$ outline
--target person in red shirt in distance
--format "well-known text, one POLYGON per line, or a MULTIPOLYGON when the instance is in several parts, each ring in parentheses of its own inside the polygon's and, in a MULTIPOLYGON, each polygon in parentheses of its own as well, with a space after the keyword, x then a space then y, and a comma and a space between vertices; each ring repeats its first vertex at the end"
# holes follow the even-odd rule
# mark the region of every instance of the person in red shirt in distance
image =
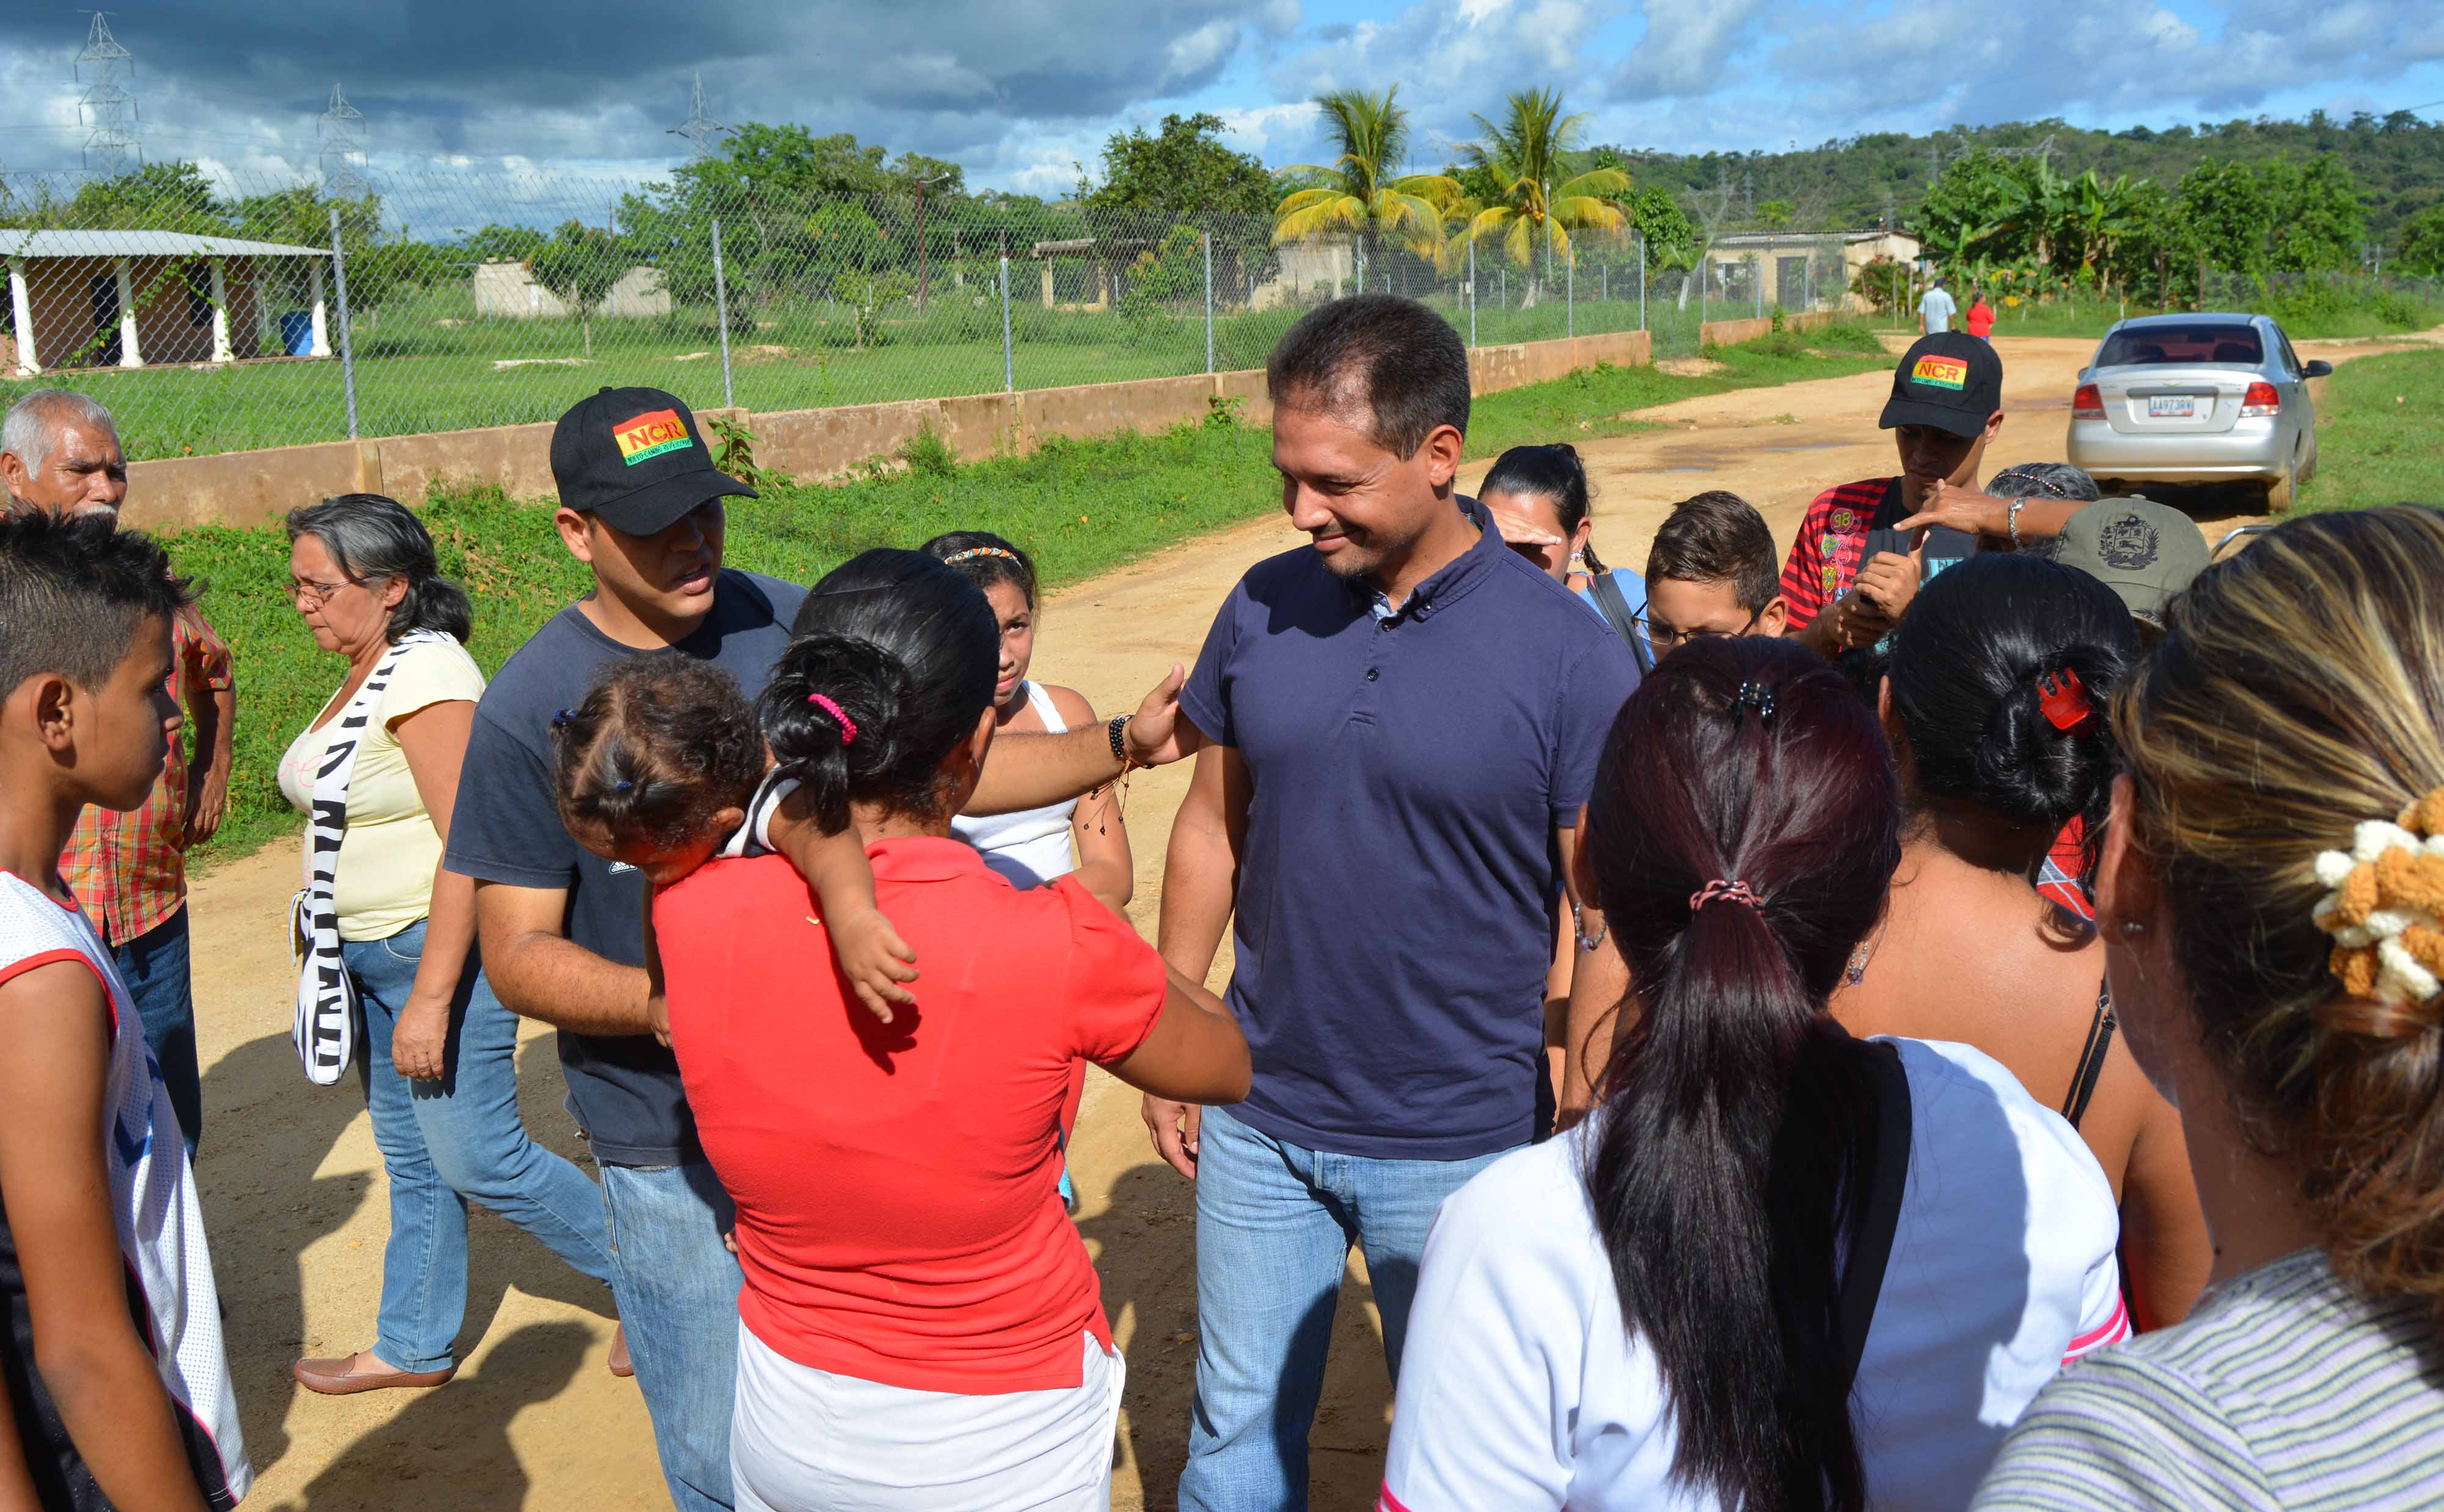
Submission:
POLYGON ((1982 341, 1990 341, 1990 334, 1996 319, 1995 311, 1986 299, 1981 288, 1973 288, 1972 304, 1965 316, 1965 327, 1969 334, 1982 341))
POLYGON ((954 569, 914 552, 873 551, 816 585, 761 701, 762 740, 735 685, 715 668, 657 656, 621 661, 556 731, 562 815, 582 845, 642 871, 655 888, 647 959, 660 973, 669 1038, 711 1166, 737 1206, 736 1245, 745 1276, 731 1468, 737 1508, 1002 1506, 1105 1508, 1122 1374, 1089 1258, 1057 1194, 1062 1109, 1073 1063, 1088 1059, 1151 1096, 1212 1104, 1247 1096, 1250 1054, 1234 1019, 1070 876, 1021 892, 951 833, 991 743, 999 624, 982 592, 954 569), (913 1002, 883 1018, 855 1001, 837 972, 801 877, 783 856, 706 861, 742 824, 764 772, 768 742, 777 775, 795 779, 825 834, 855 821, 873 865, 878 900, 920 954, 913 1002))

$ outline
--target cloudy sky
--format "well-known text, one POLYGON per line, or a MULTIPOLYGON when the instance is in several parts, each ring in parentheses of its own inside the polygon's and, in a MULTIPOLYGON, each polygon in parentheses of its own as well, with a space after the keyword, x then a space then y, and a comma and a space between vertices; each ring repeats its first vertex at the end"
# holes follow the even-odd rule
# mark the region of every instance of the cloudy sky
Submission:
MULTIPOLYGON (((129 0, 110 23, 130 53, 145 157, 194 158, 229 180, 291 179, 316 167, 316 120, 335 81, 364 114, 378 176, 541 170, 576 187, 650 175, 676 160, 691 75, 701 70, 710 114, 724 121, 789 120, 959 160, 973 186, 1063 194, 1113 129, 1175 111, 1210 110, 1230 123, 1233 143, 1277 165, 1320 156, 1310 96, 1331 86, 1399 83, 1431 162, 1511 88, 1556 83, 1591 119, 1589 139, 1679 151, 1775 149, 1868 130, 1913 131, 2049 115, 2113 127, 2257 115, 2413 108, 2444 118, 2444 5, 2435 0, 2056 0, 1981 7, 1914 0, 743 0, 685 9, 641 0, 129 0)), ((73 71, 85 23, 72 10, 22 5, 0 17, 0 163, 12 172, 77 168, 83 139, 73 71)))

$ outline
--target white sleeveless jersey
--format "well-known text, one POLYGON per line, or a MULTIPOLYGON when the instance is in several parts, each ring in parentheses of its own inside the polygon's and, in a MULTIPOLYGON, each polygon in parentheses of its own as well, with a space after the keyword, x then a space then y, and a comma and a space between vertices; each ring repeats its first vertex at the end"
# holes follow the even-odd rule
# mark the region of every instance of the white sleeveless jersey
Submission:
MULTIPOLYGON (((102 1128, 115 1224, 127 1278, 130 1308, 181 1418, 180 1429, 208 1504, 224 1508, 243 1497, 251 1480, 225 1355, 217 1296, 194 1182, 176 1114, 143 1037, 130 996, 104 947, 83 916, 14 875, 0 872, 0 982, 56 961, 82 960, 103 985, 112 1015, 112 1040, 102 1128)), ((99 1493, 59 1424, 29 1356, 21 1362, 35 1386, 36 1402, 13 1402, 29 1464, 74 1505, 99 1504, 99 1493)), ((0 1214, 0 1282, 18 1294, 0 1298, 13 1325, 0 1347, 23 1351, 25 1305, 13 1238, 0 1214)))
MULTIPOLYGON (((1070 830, 1077 801, 1073 800, 1010 814, 954 818, 953 834, 975 847, 989 867, 1022 889, 1046 884, 1075 870, 1070 830)), ((1023 691, 1050 734, 1067 731, 1046 688, 1029 680, 1023 691)))

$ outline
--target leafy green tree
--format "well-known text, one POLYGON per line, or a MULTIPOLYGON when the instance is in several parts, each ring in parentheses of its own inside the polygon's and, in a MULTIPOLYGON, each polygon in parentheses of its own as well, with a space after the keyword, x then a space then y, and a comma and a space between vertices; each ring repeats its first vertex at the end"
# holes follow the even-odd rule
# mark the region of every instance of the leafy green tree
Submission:
POLYGON ((1276 198, 1272 179, 1257 157, 1232 150, 1218 138, 1226 124, 1215 115, 1201 113, 1193 116, 1166 115, 1155 134, 1139 126, 1109 136, 1102 152, 1103 182, 1085 198, 1095 208, 1161 212, 1177 215, 1213 212, 1252 215, 1269 215, 1276 198))
POLYGON ((808 218, 807 232, 816 261, 824 268, 865 273, 881 266, 890 259, 891 247, 876 219, 858 204, 835 201, 822 206, 808 218))
POLYGON ((115 176, 86 181, 57 212, 57 229, 109 230, 157 230, 201 234, 228 234, 231 229, 226 209, 216 201, 199 167, 192 161, 150 162, 115 176))
POLYGON ((384 233, 380 198, 370 195, 354 199, 327 197, 311 186, 300 186, 241 199, 232 209, 233 234, 249 239, 322 248, 331 245, 331 211, 339 211, 351 314, 378 309, 410 287, 429 285, 453 275, 446 257, 431 246, 384 233))
POLYGON ((527 264, 533 278, 581 320, 585 355, 591 357, 590 320, 632 262, 628 254, 611 232, 571 219, 535 251, 527 264))
POLYGON ((1273 245, 1278 246, 1336 228, 1348 228, 1370 241, 1390 234, 1422 256, 1433 258, 1443 244, 1444 207, 1461 197, 1458 183, 1441 175, 1396 175, 1407 159, 1410 131, 1407 110, 1397 103, 1397 84, 1378 94, 1349 88, 1315 98, 1325 125, 1340 149, 1332 165, 1294 165, 1286 172, 1316 175, 1318 186, 1294 190, 1274 206, 1273 245))
POLYGON ((2303 163, 2283 157, 2258 163, 2257 175, 2270 212, 2266 227, 2268 261, 2275 270, 2295 272, 2339 270, 2355 267, 2367 231, 2366 213, 2351 173, 2339 157, 2326 153, 2303 163))
POLYGON ((1490 175, 1495 194, 1468 229, 1471 238, 1495 241, 1516 264, 1530 270, 1528 303, 1537 297, 1533 257, 1540 248, 1565 261, 1571 256, 1570 230, 1619 230, 1628 225, 1628 215, 1612 201, 1631 191, 1630 175, 1617 168, 1601 167, 1571 176, 1566 162, 1587 118, 1563 114, 1563 97, 1557 89, 1514 92, 1508 97, 1506 116, 1501 124, 1474 116, 1483 137, 1461 149, 1467 162, 1490 175))
POLYGON ((2435 204, 2416 212, 2402 223, 2395 253, 2395 263, 2402 271, 2423 277, 2444 276, 2444 204, 2435 204))
POLYGON ((528 227, 491 224, 466 236, 458 245, 465 257, 475 262, 523 262, 533 255, 548 238, 544 232, 528 227))
POLYGON ((2183 175, 2176 189, 2174 207, 2179 228, 2181 249, 2197 261, 2200 276, 2210 267, 2249 274, 2260 274, 2268 268, 2268 228, 2274 212, 2265 179, 2249 164, 2233 160, 2203 162, 2183 175))

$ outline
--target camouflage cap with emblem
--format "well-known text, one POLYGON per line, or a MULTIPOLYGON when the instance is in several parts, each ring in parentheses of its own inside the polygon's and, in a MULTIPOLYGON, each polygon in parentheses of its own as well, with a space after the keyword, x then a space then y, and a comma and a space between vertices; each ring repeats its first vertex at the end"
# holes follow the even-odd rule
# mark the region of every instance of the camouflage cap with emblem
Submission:
POLYGON ((1892 392, 1879 422, 1886 431, 1903 426, 1928 426, 1960 437, 1973 437, 1983 431, 1991 415, 2002 407, 2002 363, 1990 343, 1958 331, 1923 336, 1909 348, 1896 367, 1892 392))
POLYGON ((2114 590, 2137 619, 2161 629, 2164 606, 2211 563, 2203 534, 2185 512, 2139 496, 2102 499, 2079 510, 2063 526, 2052 560, 2091 575, 2114 590))
POLYGON ((655 535, 704 504, 723 496, 757 497, 754 489, 715 469, 690 409, 674 396, 655 388, 603 388, 562 415, 551 441, 550 463, 563 507, 593 515, 625 535, 655 535))

